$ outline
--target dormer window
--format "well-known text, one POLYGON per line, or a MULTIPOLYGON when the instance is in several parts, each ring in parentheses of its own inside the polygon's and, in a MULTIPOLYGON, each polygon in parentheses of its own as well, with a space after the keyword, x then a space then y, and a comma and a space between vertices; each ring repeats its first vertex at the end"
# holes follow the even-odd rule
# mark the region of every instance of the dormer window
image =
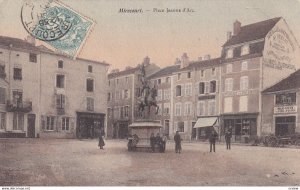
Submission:
POLYGON ((228 49, 227 51, 226 58, 232 58, 233 56, 233 49, 228 49))
POLYGON ((245 55, 249 54, 249 45, 246 45, 242 46, 242 48, 241 55, 245 55))

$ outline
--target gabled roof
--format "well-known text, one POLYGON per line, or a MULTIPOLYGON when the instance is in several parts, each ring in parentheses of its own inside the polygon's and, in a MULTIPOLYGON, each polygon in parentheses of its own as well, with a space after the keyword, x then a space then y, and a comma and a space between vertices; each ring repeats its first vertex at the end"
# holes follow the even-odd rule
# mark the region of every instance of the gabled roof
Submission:
POLYGON ((0 45, 9 47, 12 46, 14 48, 18 48, 28 50, 39 51, 39 48, 38 48, 32 44, 21 39, 9 37, 4 36, 0 36, 0 45))
POLYGON ((300 69, 299 69, 286 78, 282 80, 276 84, 270 87, 263 91, 264 93, 273 92, 289 90, 296 89, 300 89, 300 69))
POLYGON ((180 65, 171 65, 159 70, 159 71, 149 76, 149 78, 153 78, 165 76, 171 75, 174 72, 176 72, 180 70, 180 65))
POLYGON ((241 28, 240 32, 236 35, 231 37, 223 46, 223 47, 232 45, 239 44, 246 42, 252 41, 260 39, 265 38, 268 33, 275 25, 281 18, 282 17, 277 17, 271 19, 255 23, 243 26, 241 28))

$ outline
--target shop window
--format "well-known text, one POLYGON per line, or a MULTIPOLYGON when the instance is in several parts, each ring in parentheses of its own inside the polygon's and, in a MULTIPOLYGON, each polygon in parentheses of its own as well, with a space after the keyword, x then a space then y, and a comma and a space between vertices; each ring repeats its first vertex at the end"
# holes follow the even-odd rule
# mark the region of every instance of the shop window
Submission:
POLYGON ((59 60, 58 63, 58 68, 63 68, 64 67, 64 63, 63 60, 59 60))
POLYGON ((182 95, 181 92, 181 85, 177 85, 176 88, 176 96, 181 96, 182 95))
POLYGON ((29 61, 35 63, 37 63, 37 54, 33 53, 30 53, 29 56, 29 61))
POLYGON ((94 90, 94 80, 92 79, 87 79, 86 82, 86 86, 87 92, 93 92, 94 90))
POLYGON ((184 132, 184 123, 185 122, 181 121, 177 123, 178 127, 177 125, 177 130, 180 132, 184 132))
POLYGON ((288 136, 295 134, 296 121, 296 117, 294 116, 288 116, 284 117, 276 117, 275 120, 275 135, 278 136, 283 136, 290 135, 288 136))
POLYGON ((62 120, 62 130, 65 131, 69 131, 70 129, 70 118, 68 117, 63 117, 62 120))
POLYGON ((87 97, 87 110, 90 111, 94 111, 94 99, 90 97, 87 97))
POLYGON ((22 69, 20 68, 14 68, 13 72, 13 76, 14 80, 22 80, 22 69))
POLYGON ((65 86, 65 76, 60 74, 57 74, 56 77, 56 87, 59 88, 64 88, 65 86))

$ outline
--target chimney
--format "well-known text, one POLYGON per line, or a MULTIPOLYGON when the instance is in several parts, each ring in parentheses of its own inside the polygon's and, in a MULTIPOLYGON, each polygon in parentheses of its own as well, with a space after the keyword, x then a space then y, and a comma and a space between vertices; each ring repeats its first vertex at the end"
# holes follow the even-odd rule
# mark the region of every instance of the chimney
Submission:
POLYGON ((229 31, 227 33, 227 41, 231 39, 232 35, 232 33, 233 32, 229 31))
POLYGON ((150 59, 147 55, 144 59, 143 64, 146 66, 150 64, 150 59))
POLYGON ((188 66, 189 64, 189 56, 188 58, 187 53, 183 53, 183 55, 181 57, 181 68, 184 68, 188 66))
POLYGON ((202 57, 198 57, 198 61, 202 61, 203 60, 202 57))
POLYGON ((178 58, 177 57, 174 64, 176 65, 180 65, 181 63, 180 59, 178 58))
POLYGON ((35 46, 35 38, 30 35, 28 35, 25 39, 25 41, 35 46))
POLYGON ((127 66, 125 69, 125 70, 129 70, 133 68, 131 66, 127 66))
POLYGON ((241 28, 241 22, 240 22, 237 20, 236 20, 233 25, 233 35, 236 35, 240 32, 241 28))
POLYGON ((210 60, 210 55, 208 54, 204 56, 204 60, 210 60))

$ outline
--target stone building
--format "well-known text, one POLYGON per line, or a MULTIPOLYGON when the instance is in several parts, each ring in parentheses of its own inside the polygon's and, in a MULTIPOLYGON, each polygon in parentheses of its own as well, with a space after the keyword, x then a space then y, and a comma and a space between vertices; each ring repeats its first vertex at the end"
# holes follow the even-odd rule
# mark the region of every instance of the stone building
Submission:
POLYGON ((75 60, 54 52, 42 46, 35 46, 33 37, 26 40, 0 36, 0 41, 1 89, 0 87, 1 101, 1 122, 0 137, 44 137, 67 138, 73 138, 77 136, 84 137, 96 136, 100 128, 105 128, 106 124, 105 118, 106 116, 106 74, 108 64, 79 58, 75 60))
POLYGON ((278 83, 264 90, 262 98, 263 105, 262 110, 262 134, 265 135, 273 134, 277 136, 289 136, 300 132, 300 124, 299 120, 300 114, 298 108, 300 105, 300 70, 298 70, 289 76, 278 83))
MULTIPOLYGON (((128 134, 128 127, 131 123, 137 119, 141 118, 141 115, 138 115, 137 108, 138 110, 138 102, 141 95, 141 76, 140 65, 133 68, 127 67, 124 71, 114 70, 108 75, 108 90, 107 94, 108 110, 107 109, 108 117, 108 123, 107 136, 111 138, 126 138, 128 134)), ((150 58, 146 57, 144 60, 146 75, 148 76, 161 69, 153 63, 150 63, 150 58)))
POLYGON ((299 46, 295 38, 289 28, 287 24, 283 18, 275 18, 248 25, 242 26, 240 22, 236 21, 233 26, 233 36, 229 32, 227 41, 223 46, 222 52, 221 91, 221 106, 222 128, 221 135, 228 129, 232 130, 233 137, 233 141, 240 141, 245 142, 255 136, 260 136, 264 130, 261 124, 262 118, 262 108, 264 103, 262 100, 262 91, 267 88, 296 71, 299 66, 297 61, 299 58, 299 46))

